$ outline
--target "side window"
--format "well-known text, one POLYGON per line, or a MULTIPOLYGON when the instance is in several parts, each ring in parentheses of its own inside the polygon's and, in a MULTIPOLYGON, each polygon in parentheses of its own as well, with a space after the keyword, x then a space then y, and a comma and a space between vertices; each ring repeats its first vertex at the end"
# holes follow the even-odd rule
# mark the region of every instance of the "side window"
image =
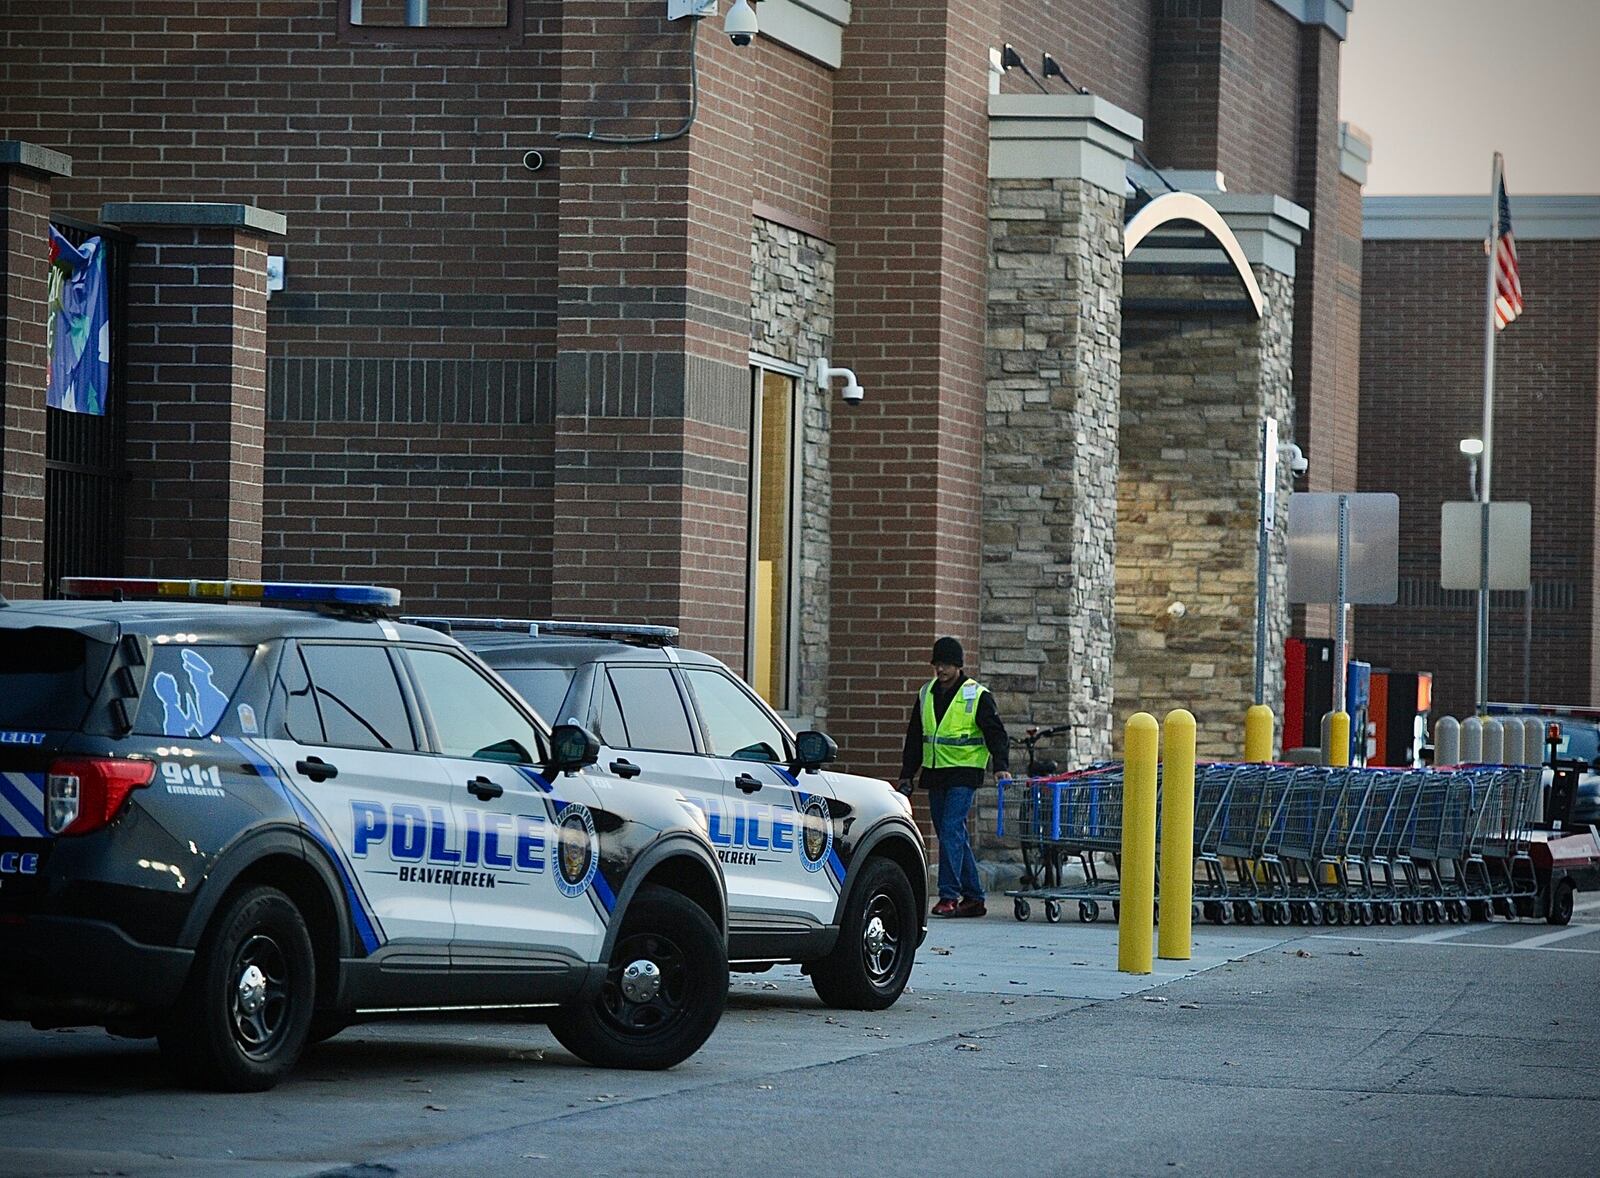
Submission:
POLYGON ((787 759, 787 741, 781 728, 732 679, 718 671, 686 668, 684 672, 699 708, 712 752, 717 756, 747 760, 774 762, 787 759))
POLYGON ((323 744, 326 740, 312 685, 299 649, 291 645, 283 656, 273 690, 271 704, 271 721, 279 736, 299 743, 323 744))
POLYGON ((156 645, 152 649, 150 673, 133 729, 139 735, 194 738, 209 735, 217 726, 248 665, 253 647, 156 645))
POLYGON ((646 751, 694 753, 695 749, 688 720, 679 691, 668 667, 617 667, 608 672, 629 740, 623 747, 646 751))
POLYGON ((417 745, 409 717, 386 649, 376 646, 309 644, 302 648, 325 734, 325 742, 334 746, 415 752, 417 745))
POLYGON ((536 764, 544 759, 544 742, 538 730, 492 682, 469 663, 447 651, 432 649, 410 649, 408 655, 437 732, 441 753, 449 756, 518 764, 536 764))
POLYGON ((566 718, 560 711, 575 673, 570 668, 496 668, 506 681, 538 715, 552 725, 564 722, 566 718))
POLYGON ((622 716, 615 689, 608 674, 601 674, 597 689, 601 695, 598 736, 602 743, 615 748, 631 748, 630 737, 622 716))

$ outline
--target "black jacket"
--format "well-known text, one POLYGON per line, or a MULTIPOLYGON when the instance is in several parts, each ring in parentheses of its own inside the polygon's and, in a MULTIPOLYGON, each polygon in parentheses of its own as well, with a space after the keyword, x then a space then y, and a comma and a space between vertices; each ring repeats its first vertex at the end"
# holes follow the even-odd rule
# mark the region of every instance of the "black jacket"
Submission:
MULTIPOLYGON (((984 691, 980 696, 975 718, 990 754, 990 768, 997 772, 1009 770, 1009 741, 990 692, 984 691)), ((911 710, 902 759, 901 780, 911 779, 921 767, 923 748, 922 711, 920 692, 911 710)), ((983 784, 984 770, 972 766, 922 770, 920 782, 924 789, 946 786, 977 788, 983 784)), ((963 674, 955 679, 948 689, 936 681, 931 692, 935 719, 940 720, 967 677, 963 674)))

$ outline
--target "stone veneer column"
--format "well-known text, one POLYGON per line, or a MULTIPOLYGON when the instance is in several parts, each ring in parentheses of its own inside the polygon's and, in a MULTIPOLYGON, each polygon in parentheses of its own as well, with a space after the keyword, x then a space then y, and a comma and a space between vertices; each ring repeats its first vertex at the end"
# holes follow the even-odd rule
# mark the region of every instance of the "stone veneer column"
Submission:
MULTIPOLYGON (((1287 451, 1293 414, 1294 250, 1309 218, 1305 211, 1279 197, 1213 193, 1206 198, 1223 214, 1249 261, 1265 302, 1259 320, 1234 274, 1129 271, 1124 283, 1119 502, 1118 510, 1116 691, 1119 721, 1138 709, 1161 714, 1185 706, 1197 716, 1201 756, 1233 759, 1241 753, 1243 715, 1253 700, 1256 610, 1259 424, 1266 415, 1278 420, 1280 444, 1287 451)), ((1286 456, 1279 456, 1276 521, 1268 556, 1266 703, 1281 717, 1283 684, 1281 651, 1289 629, 1285 537, 1291 476, 1286 456)))
POLYGON ((135 230, 139 239, 130 268, 128 317, 127 496, 126 570, 130 576, 259 578, 261 574, 267 312, 266 267, 268 239, 285 235, 284 216, 244 204, 106 204, 101 220, 135 230))
POLYGON ((0 139, 0 323, 5 324, 0 336, 0 596, 33 598, 41 595, 44 579, 47 335, 49 247, 48 229, 53 177, 71 177, 70 157, 26 142, 0 139))
POLYGON ((1050 744, 1051 754, 1074 764, 1108 756, 1111 750, 1124 190, 1125 165, 1143 129, 1139 119, 1097 97, 1073 95, 995 95, 990 98, 989 216, 990 220, 981 607, 983 673, 1014 733, 1025 722, 1072 725, 1069 735, 1050 744))

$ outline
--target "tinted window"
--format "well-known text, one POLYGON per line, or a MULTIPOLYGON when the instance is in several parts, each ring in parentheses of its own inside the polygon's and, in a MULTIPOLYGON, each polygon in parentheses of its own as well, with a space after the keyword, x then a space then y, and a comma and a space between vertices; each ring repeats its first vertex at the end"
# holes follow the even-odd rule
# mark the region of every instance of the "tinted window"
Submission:
POLYGON ((317 744, 325 743, 324 732, 312 685, 299 649, 292 647, 283 656, 273 689, 270 710, 277 737, 302 743, 317 744))
POLYGON ((628 732, 622 716, 615 689, 608 676, 602 676, 597 689, 601 695, 598 736, 602 743, 615 748, 626 748, 631 746, 628 732))
POLYGON ((731 677, 716 671, 686 669, 685 674, 699 708, 712 754, 720 756, 747 760, 778 761, 786 759, 786 741, 782 730, 731 677))
POLYGON ((666 668, 638 668, 618 667, 609 671, 629 740, 623 747, 649 751, 691 753, 695 751, 688 718, 670 670, 666 668))
POLYGON ((0 630, 0 727, 16 729, 76 729, 82 723, 102 676, 112 648, 100 643, 92 643, 79 633, 62 630, 38 628, 22 630, 0 630))
POLYGON ((1558 719, 1554 722, 1562 723, 1561 740, 1557 753, 1560 759, 1581 760, 1592 763, 1600 752, 1600 739, 1595 728, 1584 723, 1558 719))
POLYGON ((253 654, 254 647, 152 645, 150 650, 150 666, 134 727, 137 734, 189 738, 208 736, 221 720, 253 654))
POLYGON ((537 713, 552 725, 564 722, 571 717, 558 714, 573 677, 573 670, 560 668, 534 668, 530 669, 499 669, 500 674, 537 713))
POLYGON ((303 649, 328 745, 347 747, 414 751, 417 747, 406 708, 386 650, 375 646, 318 645, 307 645, 303 649))
POLYGON ((499 689, 473 666, 447 651, 416 649, 407 652, 437 731, 441 752, 447 755, 512 763, 532 764, 544 760, 544 746, 539 732, 499 689))

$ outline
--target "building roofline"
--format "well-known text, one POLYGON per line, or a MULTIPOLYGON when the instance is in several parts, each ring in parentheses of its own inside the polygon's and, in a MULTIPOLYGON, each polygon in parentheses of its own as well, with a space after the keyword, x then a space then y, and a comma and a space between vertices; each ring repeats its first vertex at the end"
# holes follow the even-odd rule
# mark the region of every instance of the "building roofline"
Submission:
MULTIPOLYGON (((1363 238, 1367 240, 1483 240, 1488 236, 1490 211, 1488 193, 1475 196, 1365 196, 1363 203, 1363 238)), ((1600 240, 1600 195, 1512 195, 1510 201, 1513 229, 1517 240, 1600 240)))

